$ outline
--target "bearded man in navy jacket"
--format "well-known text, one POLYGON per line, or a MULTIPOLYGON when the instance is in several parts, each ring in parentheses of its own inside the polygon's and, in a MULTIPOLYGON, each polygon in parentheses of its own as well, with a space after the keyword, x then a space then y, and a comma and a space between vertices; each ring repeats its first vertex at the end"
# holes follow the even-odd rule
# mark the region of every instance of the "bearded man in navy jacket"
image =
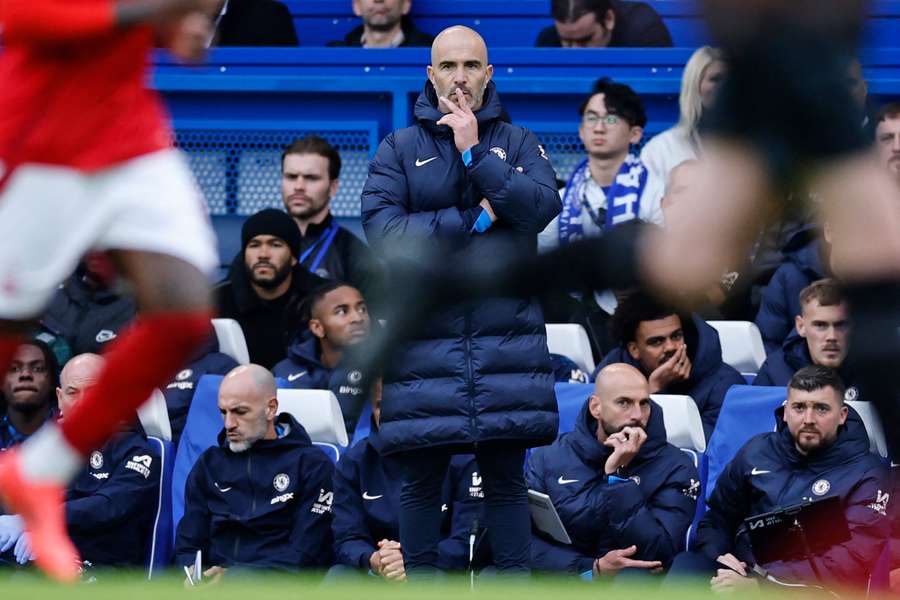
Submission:
POLYGON ((669 576, 693 574, 714 575, 711 582, 712 591, 730 591, 757 587, 761 580, 776 585, 851 586, 864 587, 888 541, 891 526, 889 518, 890 486, 887 471, 877 456, 870 452, 870 444, 862 418, 844 402, 845 386, 834 370, 814 364, 799 370, 789 382, 787 403, 776 411, 777 431, 756 435, 742 447, 720 476, 708 503, 709 510, 699 524, 695 551, 678 555, 669 576), (850 535, 850 540, 810 554, 808 558, 779 560, 761 564, 755 559, 744 520, 750 517, 827 497, 836 497, 841 500, 850 535), (765 577, 751 577, 754 565, 757 574, 765 577))
POLYGON ((549 495, 572 541, 572 545, 562 545, 537 532, 532 544, 534 568, 544 571, 566 571, 572 573, 591 573, 593 577, 615 577, 622 569, 658 571, 668 566, 676 554, 684 549, 686 533, 691 523, 700 491, 699 474, 687 455, 666 441, 666 432, 661 408, 650 400, 648 381, 639 370, 627 364, 617 363, 605 367, 598 375, 595 390, 582 409, 573 431, 564 434, 550 446, 536 450, 529 458, 526 477, 529 488, 549 495))
POLYGON ((274 377, 263 367, 251 364, 237 367, 224 378, 219 391, 218 405, 224 421, 224 429, 219 435, 219 446, 210 447, 198 458, 185 483, 185 512, 177 528, 175 547, 175 564, 193 569, 196 552, 201 551, 205 578, 219 579, 230 567, 261 568, 289 571, 328 566, 331 561, 331 524, 333 464, 321 450, 313 446, 304 428, 287 413, 277 414, 278 406, 274 377))
MULTIPOLYGON (((431 314, 428 323, 387 357, 381 423, 374 442, 382 454, 396 454, 403 471, 400 520, 400 536, 408 575, 436 568, 439 555, 441 490, 452 454, 474 453, 484 478, 485 520, 495 565, 502 572, 527 572, 530 561, 530 514, 522 467, 526 447, 551 443, 558 430, 558 417, 544 319, 536 299, 519 296, 466 303, 431 314)), ((425 88, 415 104, 416 125, 390 133, 379 146, 362 193, 362 223, 373 250, 383 256, 394 252, 411 261, 427 255, 457 269, 476 269, 504 251, 520 257, 536 253, 536 237, 561 210, 553 170, 545 151, 531 132, 509 123, 491 78, 493 71, 483 39, 469 28, 454 25, 435 38, 425 88)))

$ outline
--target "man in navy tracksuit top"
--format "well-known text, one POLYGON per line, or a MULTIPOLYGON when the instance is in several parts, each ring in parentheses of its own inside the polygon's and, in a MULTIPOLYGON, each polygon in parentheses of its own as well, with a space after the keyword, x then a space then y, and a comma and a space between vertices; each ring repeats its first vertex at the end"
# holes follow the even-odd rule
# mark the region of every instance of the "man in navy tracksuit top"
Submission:
MULTIPOLYGON (((66 526, 82 560, 90 562, 94 567, 132 567, 144 565, 154 520, 160 482, 160 459, 155 449, 148 443, 140 425, 136 424, 133 429, 117 433, 101 448, 91 453, 83 470, 67 488, 65 499, 66 526)), ((103 366, 103 358, 94 354, 81 354, 69 360, 60 376, 60 386, 56 391, 62 419, 74 407, 87 389, 94 385, 103 366)), ((16 539, 8 538, 0 550, 12 549, 16 560, 23 564, 33 558, 27 533, 16 539)))
POLYGON ((688 395, 694 400, 700 413, 707 441, 713 430, 726 392, 733 385, 742 385, 746 382, 737 370, 723 362, 718 332, 698 317, 678 314, 673 307, 662 305, 642 292, 635 292, 619 305, 613 319, 614 336, 619 340, 619 346, 608 353, 598 367, 598 371, 609 364, 623 362, 639 368, 649 381, 651 393, 688 395))
POLYGON ((714 590, 721 591, 758 586, 759 579, 745 576, 756 562, 743 521, 750 517, 823 498, 835 496, 841 499, 850 534, 850 540, 812 554, 809 560, 792 558, 759 565, 767 582, 778 584, 864 586, 888 540, 890 529, 888 514, 890 495, 888 474, 878 457, 870 452, 870 443, 862 420, 855 411, 844 404, 844 385, 832 369, 816 365, 803 368, 789 382, 787 403, 776 411, 777 431, 757 435, 744 445, 719 478, 708 502, 709 509, 699 526, 695 551, 678 555, 670 575, 694 573, 715 574, 710 584, 714 590))
MULTIPOLYGON (((813 363, 838 370, 845 385, 851 386, 854 378, 845 364, 850 333, 849 309, 838 284, 833 279, 824 279, 815 282, 803 289, 800 294, 801 313, 795 319, 795 330, 785 341, 779 351, 769 354, 752 384, 764 386, 786 386, 796 371, 813 363)), ((847 400, 856 400, 858 396, 856 387, 848 387, 847 400)))
POLYGON ((264 568, 293 571, 308 567, 323 567, 331 563, 331 524, 333 464, 322 451, 313 446, 303 427, 287 413, 276 415, 278 406, 274 377, 262 367, 253 364, 236 368, 224 378, 219 393, 219 407, 224 419, 224 429, 219 435, 219 446, 210 448, 201 455, 191 472, 185 486, 185 512, 176 529, 176 565, 192 568, 197 550, 202 550, 204 576, 216 578, 232 567, 264 568))
MULTIPOLYGON (((452 453, 474 453, 484 477, 485 519, 494 562, 500 572, 527 572, 530 561, 530 513, 522 468, 526 447, 551 443, 558 431, 558 416, 543 316, 536 300, 528 297, 506 297, 463 303, 430 314, 428 322, 386 356, 381 424, 373 442, 382 454, 397 454, 403 470, 400 519, 400 535, 408 576, 436 569, 439 555, 441 491, 452 453)), ((554 170, 534 134, 507 121, 494 84, 484 41, 472 29, 456 26, 442 31, 433 43, 427 83, 415 106, 416 125, 390 133, 380 144, 362 194, 362 224, 374 252, 417 261, 424 256, 461 270, 474 270, 504 251, 519 256, 535 255, 537 234, 561 211, 554 170)))
MULTIPOLYGON (((342 457, 336 468, 334 480, 335 501, 332 528, 334 536, 336 563, 363 572, 369 571, 387 579, 405 579, 404 559, 399 546, 400 468, 395 459, 381 456, 368 437, 359 442, 342 457)), ((469 565, 469 536, 483 521, 483 482, 473 455, 455 455, 451 461, 441 492, 441 539, 438 545, 438 567, 444 570, 465 570, 469 565)), ((380 382, 376 382, 373 400, 372 427, 377 430, 380 419, 380 382)))
POLYGON ((275 376, 286 380, 288 387, 296 389, 327 389, 332 391, 338 399, 348 432, 353 432, 365 401, 367 385, 362 380, 361 372, 351 368, 342 368, 341 364, 345 349, 364 340, 370 331, 370 319, 367 305, 360 292, 352 286, 336 281, 330 281, 311 291, 303 309, 303 319, 309 326, 301 330, 288 348, 287 358, 274 366, 273 371, 275 376))
POLYGON ((686 533, 691 523, 700 491, 699 475, 690 458, 679 449, 667 443, 661 408, 650 400, 648 381, 635 367, 619 363, 605 367, 598 376, 595 392, 584 405, 573 431, 562 435, 553 445, 533 451, 528 463, 526 477, 529 488, 549 495, 572 541, 572 545, 563 545, 536 531, 532 546, 534 568, 543 571, 591 572, 594 577, 613 577, 622 569, 660 569, 668 566, 674 556, 684 549, 686 533))

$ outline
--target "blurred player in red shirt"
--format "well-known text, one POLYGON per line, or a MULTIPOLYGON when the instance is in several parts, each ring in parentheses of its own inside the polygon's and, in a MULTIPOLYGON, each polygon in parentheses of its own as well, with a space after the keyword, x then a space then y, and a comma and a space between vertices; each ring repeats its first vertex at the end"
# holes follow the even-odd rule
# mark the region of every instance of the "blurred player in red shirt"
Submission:
POLYGON ((51 424, 38 431, 25 444, 0 456, 0 498, 7 512, 23 516, 38 566, 55 579, 72 582, 77 576, 77 552, 66 534, 63 507, 64 486, 77 472, 82 461, 146 400, 155 387, 168 381, 209 334, 211 308, 206 273, 217 264, 215 242, 202 197, 183 158, 172 146, 172 134, 159 94, 147 88, 149 53, 157 41, 185 60, 201 58, 209 38, 214 0, 0 0, 0 157, 0 353, 0 368, 7 368, 18 344, 40 315, 57 286, 88 250, 107 250, 122 273, 130 280, 142 312, 135 324, 110 347, 101 380, 61 425, 51 424))

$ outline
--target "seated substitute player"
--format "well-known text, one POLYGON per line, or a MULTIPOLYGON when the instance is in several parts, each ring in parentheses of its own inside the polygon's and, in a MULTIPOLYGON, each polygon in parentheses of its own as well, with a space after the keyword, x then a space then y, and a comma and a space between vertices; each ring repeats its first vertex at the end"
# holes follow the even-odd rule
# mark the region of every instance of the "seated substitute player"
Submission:
POLYGON ((209 448, 198 458, 185 484, 185 512, 177 528, 175 547, 175 565, 193 567, 197 550, 202 551, 203 577, 219 578, 231 567, 262 568, 289 571, 328 566, 332 555, 331 521, 333 464, 323 452, 312 444, 304 428, 286 412, 276 416, 278 405, 275 382, 270 372, 257 364, 234 368, 225 378, 220 387, 218 405, 224 420, 224 428, 219 435, 219 446, 209 448))
POLYGON ((740 373, 723 361, 718 332, 698 317, 679 314, 674 308, 657 302, 642 292, 634 292, 619 305, 613 319, 613 327, 620 346, 606 354, 597 371, 610 364, 624 362, 636 367, 649 379, 650 393, 689 395, 698 406, 707 440, 712 433, 726 392, 733 385, 746 383, 740 373))
MULTIPOLYGON (((390 457, 382 457, 368 437, 355 444, 339 461, 334 475, 334 501, 332 529, 334 536, 336 566, 331 569, 336 574, 367 571, 389 580, 405 580, 404 561, 399 541, 399 521, 401 477, 400 465, 390 457)), ((439 543, 438 569, 464 571, 469 565, 469 537, 475 523, 483 520, 482 482, 474 456, 468 454, 452 456, 442 492, 442 538, 439 543)), ((379 378, 372 387, 372 426, 374 435, 380 422, 381 382, 379 378)))
POLYGON ((890 528, 887 512, 889 500, 888 476, 878 457, 869 452, 870 443, 863 422, 856 412, 844 404, 844 386, 836 372, 826 367, 816 365, 802 368, 790 379, 787 402, 776 411, 777 431, 757 435, 744 445, 719 478, 708 502, 709 509, 698 527, 696 550, 677 556, 669 576, 695 574, 714 575, 709 585, 716 591, 756 588, 761 581, 785 585, 864 586, 888 540, 890 528), (807 559, 785 560, 756 565, 766 574, 763 579, 750 576, 755 560, 743 520, 752 516, 831 496, 841 498, 850 532, 850 540, 813 554, 807 559))
POLYGON ((323 280, 298 264, 301 253, 301 235, 292 218, 281 209, 263 209, 244 221, 241 232, 241 250, 234 259, 227 278, 217 284, 214 289, 220 317, 235 319, 240 325, 245 337, 251 362, 270 368, 283 359, 288 342, 299 326, 292 317, 296 306, 323 280))
MULTIPOLYGON (((815 364, 838 370, 846 386, 852 382, 852 377, 844 363, 848 352, 848 342, 850 335, 850 325, 847 304, 836 281, 832 279, 824 279, 815 282, 803 289, 800 295, 801 314, 795 318, 796 329, 785 341, 781 349, 769 355, 754 381, 754 385, 773 386, 786 386, 794 373, 804 367, 815 364)), ((848 400, 856 400, 856 389, 848 387, 848 400)))
POLYGON ((699 475, 687 455, 667 442, 661 408, 650 400, 648 382, 641 372, 629 365, 618 363, 605 367, 598 375, 595 390, 580 412, 574 431, 564 434, 550 446, 538 449, 531 454, 526 469, 526 480, 529 488, 549 495, 572 541, 572 545, 562 545, 537 532, 532 543, 533 566, 536 570, 578 573, 590 572, 595 577, 615 577, 622 569, 658 571, 668 565, 677 553, 684 549, 685 535, 691 523, 700 491, 699 475))
POLYGON ((365 397, 366 385, 359 370, 342 368, 341 363, 345 349, 357 344, 368 336, 370 329, 370 319, 366 303, 358 290, 342 282, 328 282, 311 292, 305 303, 306 307, 303 318, 308 324, 308 329, 301 331, 288 348, 288 357, 273 367, 274 376, 286 379, 288 387, 299 389, 328 389, 334 392, 339 402, 348 430, 352 432, 360 415, 365 397))
MULTIPOLYGON (((83 560, 95 567, 137 567, 145 565, 147 544, 151 536, 160 480, 161 463, 156 451, 148 442, 140 425, 135 423, 113 436, 101 449, 92 452, 85 468, 68 487, 65 502, 66 524, 71 537, 83 560)), ((105 360, 96 354, 82 354, 72 358, 63 369, 56 392, 62 421, 66 417, 99 378, 105 360)), ((19 564, 33 559, 27 532, 15 544, 14 555, 19 564)))
POLYGON ((18 347, 4 376, 2 389, 3 413, 0 417, 0 452, 23 442, 39 429, 45 422, 55 420, 56 410, 53 393, 58 381, 58 368, 53 352, 43 341, 31 340, 18 347))

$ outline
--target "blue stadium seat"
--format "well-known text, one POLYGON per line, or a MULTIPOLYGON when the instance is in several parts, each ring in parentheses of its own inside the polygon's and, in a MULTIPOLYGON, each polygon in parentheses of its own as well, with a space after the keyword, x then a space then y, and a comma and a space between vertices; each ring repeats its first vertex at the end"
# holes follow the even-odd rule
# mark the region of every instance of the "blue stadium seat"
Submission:
POLYGON ((164 569, 171 563, 174 546, 172 503, 172 478, 175 460, 175 448, 171 441, 161 439, 157 437, 148 436, 148 441, 156 450, 161 462, 161 475, 156 512, 153 523, 152 534, 147 551, 147 576, 149 581, 157 570, 164 569))
POLYGON ((569 432, 573 430, 579 413, 588 397, 593 393, 594 385, 590 384, 556 383, 554 387, 558 405, 559 415, 559 434, 569 432))
POLYGON ((706 453, 707 469, 707 479, 704 483, 705 497, 709 498, 720 474, 736 453, 748 440, 756 434, 774 430, 775 424, 773 414, 774 410, 783 404, 786 397, 786 387, 750 386, 732 386, 727 392, 714 430, 709 441, 706 453))

